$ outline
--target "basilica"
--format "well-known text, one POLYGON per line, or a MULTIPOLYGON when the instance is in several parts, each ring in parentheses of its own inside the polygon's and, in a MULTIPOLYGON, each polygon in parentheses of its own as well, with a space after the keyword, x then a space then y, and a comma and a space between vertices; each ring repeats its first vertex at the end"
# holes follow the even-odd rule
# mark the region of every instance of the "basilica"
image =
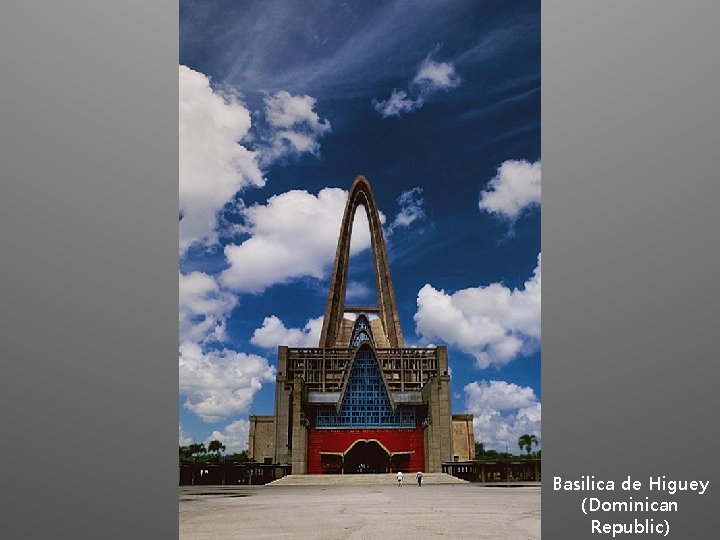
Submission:
POLYGON ((451 387, 447 347, 417 348, 405 347, 380 219, 369 181, 358 175, 350 190, 341 226, 320 339, 317 347, 307 348, 279 346, 274 416, 250 416, 249 454, 255 461, 291 465, 292 474, 331 474, 403 472, 441 472, 442 463, 475 459, 472 415, 451 413, 451 387), (374 305, 348 305, 346 299, 353 218, 361 206, 367 214, 375 273, 376 301, 374 305))

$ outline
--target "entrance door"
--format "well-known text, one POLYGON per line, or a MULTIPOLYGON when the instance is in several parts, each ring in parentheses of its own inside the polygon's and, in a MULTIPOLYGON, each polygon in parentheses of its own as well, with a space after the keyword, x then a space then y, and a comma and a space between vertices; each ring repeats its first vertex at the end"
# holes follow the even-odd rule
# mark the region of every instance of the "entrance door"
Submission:
POLYGON ((344 460, 344 471, 346 474, 351 473, 382 473, 389 472, 390 456, 377 441, 358 441, 353 446, 346 454, 344 460))

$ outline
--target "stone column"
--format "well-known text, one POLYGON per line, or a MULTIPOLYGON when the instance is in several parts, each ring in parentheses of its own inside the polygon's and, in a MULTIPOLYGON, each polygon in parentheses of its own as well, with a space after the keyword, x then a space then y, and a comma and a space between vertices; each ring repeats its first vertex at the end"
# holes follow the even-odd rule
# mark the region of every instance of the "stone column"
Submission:
POLYGON ((439 407, 440 408, 441 450, 441 457, 442 461, 452 461, 454 456, 452 432, 452 409, 450 380, 448 364, 448 354, 446 346, 437 346, 438 361, 439 407))
POLYGON ((293 381, 292 427, 292 474, 307 474, 307 450, 308 428, 301 422, 303 418, 303 398, 304 382, 301 377, 295 377, 293 381))
POLYGON ((256 459, 255 456, 255 442, 256 420, 256 416, 249 416, 249 425, 248 448, 248 455, 252 460, 256 459))
POLYGON ((438 424, 440 448, 439 450, 441 463, 445 461, 453 461, 453 454, 452 422, 451 407, 450 378, 448 375, 439 375, 435 381, 437 385, 438 413, 438 424))
POLYGON ((277 463, 290 463, 290 451, 289 447, 290 443, 289 437, 290 427, 289 423, 291 414, 290 407, 290 397, 291 391, 285 389, 287 382, 287 371, 288 347, 280 346, 278 349, 278 373, 276 377, 275 402, 275 444, 274 461, 277 463))
POLYGON ((429 380, 422 390, 423 402, 427 403, 430 424, 424 429, 426 472, 441 472, 443 461, 449 462, 453 460, 450 379, 447 369, 447 349, 444 345, 437 348, 438 362, 438 375, 429 380))
POLYGON ((439 394, 439 387, 437 378, 432 378, 422 389, 423 401, 428 405, 428 418, 429 422, 424 429, 426 472, 441 472, 442 461, 441 446, 441 414, 439 394))

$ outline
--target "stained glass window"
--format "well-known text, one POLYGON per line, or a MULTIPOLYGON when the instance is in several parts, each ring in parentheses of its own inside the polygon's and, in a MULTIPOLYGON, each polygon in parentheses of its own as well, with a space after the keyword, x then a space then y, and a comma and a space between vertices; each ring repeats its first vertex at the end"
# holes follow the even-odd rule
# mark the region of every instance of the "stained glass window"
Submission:
POLYGON ((357 354, 350 376, 347 389, 342 403, 338 413, 333 410, 318 411, 316 415, 316 424, 317 428, 399 427, 414 428, 416 424, 415 409, 399 409, 395 411, 391 407, 382 377, 373 353, 372 349, 365 347, 357 354))
POLYGON ((372 334, 370 328, 369 322, 365 315, 360 315, 357 319, 354 326, 350 346, 354 348, 358 347, 362 343, 366 341, 372 341, 372 334))
POLYGON ((369 341, 370 339, 369 335, 364 331, 362 331, 357 334, 353 340, 353 342, 352 346, 354 347, 358 347, 361 343, 365 341, 369 341))

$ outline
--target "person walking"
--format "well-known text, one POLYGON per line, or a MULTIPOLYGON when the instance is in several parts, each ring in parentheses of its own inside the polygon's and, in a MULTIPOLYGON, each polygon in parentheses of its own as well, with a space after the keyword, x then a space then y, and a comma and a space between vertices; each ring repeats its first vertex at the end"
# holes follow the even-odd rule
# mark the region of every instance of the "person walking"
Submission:
POLYGON ((403 473, 400 471, 399 470, 396 476, 399 488, 400 487, 402 487, 403 481, 403 473))
POLYGON ((420 470, 416 474, 416 479, 419 487, 421 487, 423 474, 420 470))

